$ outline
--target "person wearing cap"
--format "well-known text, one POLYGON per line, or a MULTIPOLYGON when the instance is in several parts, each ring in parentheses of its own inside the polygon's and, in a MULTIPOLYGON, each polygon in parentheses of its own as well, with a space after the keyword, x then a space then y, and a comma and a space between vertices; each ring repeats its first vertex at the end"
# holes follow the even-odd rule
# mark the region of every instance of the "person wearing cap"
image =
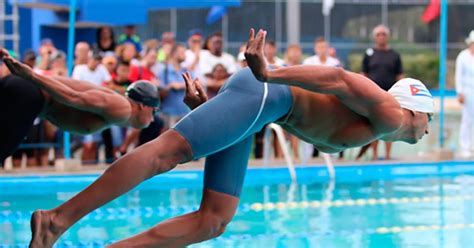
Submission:
POLYGON ((465 41, 468 47, 459 53, 456 60, 455 77, 456 90, 459 102, 462 106, 462 116, 460 128, 460 153, 461 157, 466 158, 472 156, 473 148, 472 138, 474 122, 473 115, 474 117, 474 30, 472 30, 465 41))
POLYGON ((184 247, 191 244, 214 238, 222 234, 237 210, 252 144, 252 135, 268 123, 276 122, 289 132, 314 145, 323 152, 332 153, 363 145, 378 139, 393 141, 398 140, 414 144, 428 132, 429 119, 434 110, 432 97, 424 85, 416 79, 401 79, 388 92, 383 90, 367 77, 335 67, 319 66, 294 66, 268 70, 263 51, 266 31, 260 30, 256 36, 252 28, 245 54, 249 67, 236 72, 223 87, 217 96, 208 101, 198 79, 192 80, 188 74, 184 75, 187 89, 185 102, 194 110, 184 117, 173 127, 154 140, 142 145, 118 160, 86 189, 54 209, 34 211, 31 221, 32 235, 31 247, 52 247, 55 241, 71 226, 90 212, 125 193, 143 181, 157 175, 171 170, 180 164, 207 156, 204 172, 204 188, 200 207, 196 211, 164 221, 141 233, 127 239, 111 244, 110 247, 184 247))
POLYGON ((160 103, 157 87, 146 81, 136 82, 128 87, 125 97, 111 90, 86 81, 54 76, 44 76, 36 73, 30 68, 14 59, 3 48, 0 52, 0 57, 13 75, 0 79, 0 104, 3 110, 0 116, 0 136, 2 140, 0 144, 0 161, 2 161, 14 151, 30 128, 35 118, 39 116, 48 120, 63 130, 79 134, 90 134, 104 129, 112 125, 129 126, 137 128, 145 128, 152 120, 154 111, 159 107, 160 103))
MULTIPOLYGON (((372 34, 375 46, 366 50, 362 64, 362 74, 368 77, 384 90, 389 90, 396 82, 404 77, 401 58, 399 53, 389 47, 389 40, 390 30, 386 26, 381 24, 374 28, 372 34)), ((373 160, 378 159, 378 141, 374 141, 373 143, 362 147, 356 159, 360 159, 370 147, 372 147, 373 153, 373 160)), ((385 159, 391 159, 390 155, 392 144, 391 142, 385 142, 385 159)))

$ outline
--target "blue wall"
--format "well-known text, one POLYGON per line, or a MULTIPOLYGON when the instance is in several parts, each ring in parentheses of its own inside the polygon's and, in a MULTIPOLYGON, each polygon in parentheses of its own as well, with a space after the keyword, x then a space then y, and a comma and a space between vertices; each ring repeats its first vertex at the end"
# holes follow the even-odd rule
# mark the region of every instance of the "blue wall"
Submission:
MULTIPOLYGON (((67 47, 68 29, 64 28, 57 28, 53 27, 43 26, 41 29, 41 39, 48 38, 52 39, 56 47, 57 48, 65 52, 67 51, 67 47)), ((85 41, 92 45, 95 43, 96 37, 95 38, 96 32, 96 28, 85 28, 83 29, 76 29, 75 42, 76 43, 80 41, 85 41)))

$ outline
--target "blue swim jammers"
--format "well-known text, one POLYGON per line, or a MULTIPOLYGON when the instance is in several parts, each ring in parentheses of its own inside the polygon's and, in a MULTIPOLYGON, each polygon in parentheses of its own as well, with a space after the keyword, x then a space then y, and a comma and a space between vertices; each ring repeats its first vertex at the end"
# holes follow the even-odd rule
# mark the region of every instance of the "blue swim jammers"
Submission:
POLYGON ((221 89, 218 95, 200 106, 181 119, 173 128, 187 140, 192 148, 193 158, 196 159, 207 156, 205 165, 204 180, 204 187, 219 192, 239 197, 246 171, 252 143, 252 135, 260 130, 267 124, 278 120, 285 116, 290 111, 293 101, 289 86, 277 84, 262 83, 255 78, 250 69, 246 68, 235 73, 221 89))

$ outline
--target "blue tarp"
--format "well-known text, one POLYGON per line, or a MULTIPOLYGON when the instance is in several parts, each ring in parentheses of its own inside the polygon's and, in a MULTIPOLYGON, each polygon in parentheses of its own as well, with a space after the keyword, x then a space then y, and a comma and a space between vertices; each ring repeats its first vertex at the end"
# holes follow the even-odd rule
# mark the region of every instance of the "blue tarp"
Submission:
MULTIPOLYGON (((77 19, 78 22, 93 22, 104 23, 113 25, 140 24, 145 24, 147 20, 148 11, 153 10, 175 8, 207 8, 215 6, 231 7, 236 6, 240 6, 240 0, 137 0, 133 1, 127 0, 77 0, 77 10, 78 8, 77 19)), ((69 6, 69 0, 18 0, 17 3, 22 4, 49 4, 67 7, 69 6)))

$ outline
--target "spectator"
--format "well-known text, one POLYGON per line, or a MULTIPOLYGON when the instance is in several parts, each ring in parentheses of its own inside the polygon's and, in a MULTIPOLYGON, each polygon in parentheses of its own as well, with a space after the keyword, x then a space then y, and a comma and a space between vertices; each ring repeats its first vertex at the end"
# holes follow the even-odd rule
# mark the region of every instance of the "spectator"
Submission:
MULTIPOLYGON (((303 60, 303 65, 316 65, 329 66, 338 67, 342 64, 338 60, 328 55, 328 45, 326 41, 323 37, 317 37, 314 42, 314 49, 315 55, 309 57, 303 60)), ((312 150, 313 156, 318 156, 319 152, 314 146, 308 143, 304 142, 302 146, 303 146, 304 153, 311 152, 312 150)), ((341 156, 342 152, 340 155, 341 156)))
POLYGON ((126 88, 132 83, 129 79, 130 69, 130 65, 128 62, 124 61, 118 61, 117 64, 115 71, 115 75, 110 82, 106 84, 106 88, 107 87, 115 91, 120 94, 124 95, 126 91, 126 88))
POLYGON ((275 41, 269 40, 265 43, 264 48, 264 54, 268 65, 278 67, 280 67, 284 65, 284 61, 276 56, 277 54, 277 47, 275 41))
POLYGON ((156 50, 147 48, 144 52, 144 56, 141 62, 137 65, 131 65, 130 69, 129 80, 132 82, 139 80, 147 80, 156 84, 157 85, 159 85, 159 82, 157 80, 155 75, 152 70, 153 67, 156 63, 156 58, 157 54, 156 50))
MULTIPOLYGON (((373 81, 383 89, 388 91, 396 81, 403 78, 403 72, 401 59, 399 53, 390 48, 388 41, 389 41, 389 28, 383 25, 378 25, 373 30, 373 36, 375 47, 367 49, 363 59, 362 68, 362 73, 373 81)), ((357 159, 361 158, 368 148, 372 146, 373 152, 373 158, 374 160, 378 158, 377 148, 378 146, 378 141, 376 141, 363 147, 359 153, 357 159)), ((385 142, 386 146, 385 145, 386 150, 385 159, 391 159, 390 155, 392 143, 390 142, 385 142)))
MULTIPOLYGON (((302 51, 300 45, 296 44, 292 44, 287 47, 287 48, 284 56, 285 60, 284 62, 285 66, 292 66, 299 65, 301 64, 302 56, 302 51)), ((292 149, 295 162, 298 163, 302 160, 300 160, 299 149, 299 143, 300 143, 299 139, 295 136, 288 133, 286 133, 286 136, 289 137, 290 142, 292 149)))
POLYGON ((24 63, 32 68, 34 68, 36 64, 36 55, 34 51, 30 49, 26 51, 25 52, 23 55, 23 63, 24 63))
POLYGON ((170 52, 175 43, 175 38, 173 33, 171 32, 164 32, 161 37, 161 40, 162 46, 158 51, 157 61, 161 63, 162 63, 166 62, 166 58, 167 59, 170 52))
POLYGON ((236 62, 233 56, 223 51, 223 41, 222 34, 219 32, 212 34, 209 38, 209 50, 205 50, 201 51, 200 56, 199 67, 202 74, 206 76, 211 73, 214 67, 218 64, 222 64, 226 69, 229 74, 233 74, 236 70, 236 62))
POLYGON ((326 41, 323 37, 319 37, 315 39, 314 45, 314 49, 315 55, 307 58, 303 61, 304 66, 305 65, 322 65, 340 67, 341 65, 340 61, 337 59, 329 56, 328 51, 328 45, 326 41))
MULTIPOLYGON (((161 84, 157 79, 153 71, 154 66, 156 65, 157 51, 152 48, 146 47, 143 52, 143 58, 138 66, 130 65, 130 72, 128 78, 131 83, 140 80, 146 80, 154 83, 157 85, 161 84)), ((139 129, 129 129, 126 136, 125 140, 120 147, 119 150, 122 154, 126 153, 129 146, 132 144, 145 140, 151 140, 157 137, 160 133, 163 127, 163 122, 157 114, 155 114, 153 122, 146 128, 141 130, 139 129)))
POLYGON ((120 45, 117 49, 117 54, 118 59, 129 62, 131 66, 132 65, 137 66, 141 63, 140 62, 137 58, 139 57, 135 46, 133 43, 128 43, 130 42, 120 45))
MULTIPOLYGON (((56 52, 52 54, 49 69, 47 72, 49 75, 56 76, 61 76, 66 77, 68 76, 68 72, 66 58, 66 54, 62 51, 57 50, 56 52)), ((42 123, 44 130, 44 142, 55 143, 62 142, 62 132, 55 126, 50 122, 46 120, 43 120, 42 123)), ((62 148, 55 148, 54 150, 55 154, 54 158, 59 158, 63 156, 62 148)), ((46 150, 42 150, 42 157, 43 155, 42 161, 47 161, 48 154, 46 150)), ((54 164, 54 160, 52 160, 51 163, 54 164)))
POLYGON ((115 43, 115 39, 113 31, 110 26, 103 26, 99 28, 98 27, 96 34, 96 44, 94 44, 94 51, 97 52, 101 52, 104 57, 113 56, 115 52, 116 45, 115 43))
POLYGON ((163 113, 166 127, 170 128, 186 114, 189 112, 189 108, 185 105, 183 101, 185 89, 185 82, 182 76, 182 74, 186 72, 186 68, 182 67, 181 63, 185 60, 185 52, 186 50, 184 46, 179 44, 175 44, 170 51, 168 62, 165 66, 164 70, 161 72, 159 77, 164 87, 168 92, 167 96, 163 100, 161 109, 163 113))
MULTIPOLYGON (((120 150, 121 145, 124 143, 125 134, 127 129, 115 125, 102 131, 102 140, 105 147, 105 151, 106 163, 111 163, 117 159, 116 155, 120 150)), ((130 64, 125 61, 117 61, 116 64, 115 71, 112 73, 115 75, 110 82, 106 82, 105 86, 114 91, 120 94, 125 95, 126 89, 131 83, 129 80, 130 68, 130 64)))
POLYGON ((212 73, 206 78, 207 86, 207 91, 208 99, 210 99, 215 96, 216 96, 218 92, 223 85, 229 77, 230 76, 225 67, 221 64, 217 64, 213 69, 212 73))
MULTIPOLYGON (((109 73, 105 67, 101 64, 102 58, 101 54, 95 53, 90 53, 87 64, 81 65, 76 65, 73 71, 72 78, 79 80, 83 80, 95 84, 99 86, 106 82, 111 81, 111 77, 109 73)), ((95 163, 97 160, 97 151, 98 145, 101 141, 101 133, 95 133, 97 134, 85 135, 83 138, 83 148, 82 159, 83 163, 95 163)))
POLYGON ((202 43, 202 35, 201 31, 197 29, 194 29, 189 32, 188 44, 188 48, 185 53, 186 57, 185 61, 183 63, 183 67, 184 67, 188 70, 194 72, 195 76, 200 77, 200 71, 198 67, 201 49, 202 43))
POLYGON ((57 50, 56 52, 51 55, 50 64, 48 70, 49 68, 49 73, 50 75, 67 77, 68 76, 67 72, 68 72, 66 59, 66 55, 64 52, 57 50))
POLYGON ((35 68, 42 70, 47 70, 47 67, 49 64, 50 55, 57 50, 53 43, 51 39, 47 38, 46 38, 41 41, 41 45, 39 49, 38 54, 39 55, 36 60, 37 64, 35 68))
POLYGON ((51 39, 47 38, 46 38, 42 40, 41 45, 39 49, 39 56, 36 60, 37 64, 34 69, 41 70, 48 70, 48 67, 50 63, 50 59, 52 54, 57 50, 54 45, 51 39))
POLYGON ((285 54, 285 60, 284 62, 285 66, 289 66, 300 65, 301 63, 302 55, 302 51, 300 45, 296 44, 292 44, 288 46, 286 51, 285 54))
POLYGON ((157 39, 150 39, 146 40, 143 44, 142 50, 145 49, 151 49, 158 50, 160 45, 160 41, 157 39))
POLYGON ((113 80, 116 76, 117 58, 113 55, 107 55, 103 57, 102 62, 102 63, 105 67, 111 76, 111 77, 113 80))
POLYGON ((238 62, 238 68, 241 69, 247 67, 248 65, 244 54, 246 49, 246 43, 239 48, 239 53, 237 58, 238 62))
POLYGON ((88 43, 86 42, 78 42, 75 47, 75 51, 74 52, 75 58, 74 65, 82 65, 87 64, 89 59, 90 47, 88 43))
POLYGON ((460 154, 462 158, 468 158, 472 155, 471 153, 473 148, 472 143, 472 136, 474 109, 474 30, 470 32, 470 34, 466 41, 468 48, 461 51, 457 57, 456 62, 455 75, 456 91, 458 96, 458 100, 463 107, 460 131, 460 154))
POLYGON ((124 31, 123 34, 120 35, 118 39, 118 43, 121 44, 130 43, 134 45, 137 52, 140 52, 141 50, 141 40, 139 36, 137 35, 136 34, 136 29, 134 25, 128 25, 124 27, 124 31))

